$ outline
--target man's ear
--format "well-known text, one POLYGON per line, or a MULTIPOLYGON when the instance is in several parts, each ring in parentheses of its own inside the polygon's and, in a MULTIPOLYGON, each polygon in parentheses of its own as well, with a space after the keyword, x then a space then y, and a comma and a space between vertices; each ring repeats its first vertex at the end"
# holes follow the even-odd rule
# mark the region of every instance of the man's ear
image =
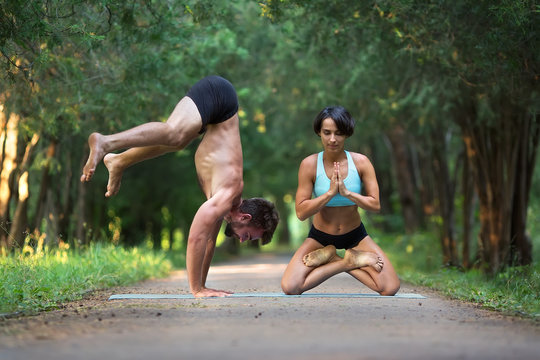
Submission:
POLYGON ((250 214, 242 213, 240 217, 241 222, 242 221, 246 220, 250 221, 252 219, 252 215, 250 214))

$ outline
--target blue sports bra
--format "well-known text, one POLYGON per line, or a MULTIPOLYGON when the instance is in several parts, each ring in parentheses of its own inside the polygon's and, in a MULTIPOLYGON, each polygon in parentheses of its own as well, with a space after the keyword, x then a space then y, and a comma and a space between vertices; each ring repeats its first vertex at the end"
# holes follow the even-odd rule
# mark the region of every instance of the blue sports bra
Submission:
MULTIPOLYGON (((313 189, 313 196, 317 197, 327 192, 330 187, 330 180, 326 173, 323 162, 323 152, 318 153, 316 178, 313 189)), ((345 150, 348 162, 348 172, 347 176, 343 181, 348 190, 359 194, 361 190, 361 180, 355 165, 349 152, 345 150)), ((338 193, 324 206, 334 207, 347 206, 356 205, 356 204, 338 193)))

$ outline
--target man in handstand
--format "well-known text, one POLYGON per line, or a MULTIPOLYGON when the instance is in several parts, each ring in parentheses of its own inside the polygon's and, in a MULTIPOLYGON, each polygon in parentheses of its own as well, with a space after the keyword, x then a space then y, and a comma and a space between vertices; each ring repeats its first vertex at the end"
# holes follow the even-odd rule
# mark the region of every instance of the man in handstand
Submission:
POLYGON ((217 238, 223 220, 228 222, 226 235, 235 237, 242 241, 261 239, 262 244, 269 243, 279 220, 278 214, 273 204, 265 199, 258 198, 242 200, 243 180, 243 160, 239 126, 237 94, 231 83, 225 79, 218 76, 209 76, 197 82, 179 102, 166 122, 150 122, 116 134, 106 135, 95 133, 90 135, 88 141, 90 149, 89 159, 84 167, 81 182, 90 181, 98 164, 102 159, 109 172, 106 197, 114 196, 119 190, 123 171, 135 163, 161 155, 168 152, 181 150, 201 134, 205 133, 195 154, 195 165, 200 185, 207 199, 200 207, 194 217, 190 228, 187 247, 186 262, 190 289, 195 297, 226 296, 232 292, 207 288, 205 285, 217 238), (110 152, 121 149, 129 149, 117 155, 110 152))

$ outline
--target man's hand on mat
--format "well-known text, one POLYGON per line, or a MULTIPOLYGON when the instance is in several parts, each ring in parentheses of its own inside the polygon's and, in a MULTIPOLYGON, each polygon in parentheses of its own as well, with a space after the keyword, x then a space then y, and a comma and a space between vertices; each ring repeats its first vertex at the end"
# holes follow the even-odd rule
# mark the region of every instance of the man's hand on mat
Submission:
POLYGON ((199 297, 223 297, 228 296, 232 294, 232 292, 222 290, 218 290, 207 288, 202 288, 201 290, 193 293, 194 297, 198 298, 199 297))

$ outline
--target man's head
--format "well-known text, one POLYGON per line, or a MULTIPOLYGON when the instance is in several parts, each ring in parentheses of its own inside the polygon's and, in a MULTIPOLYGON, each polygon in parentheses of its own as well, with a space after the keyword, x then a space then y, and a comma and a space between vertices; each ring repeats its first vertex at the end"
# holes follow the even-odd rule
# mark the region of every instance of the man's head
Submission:
POLYGON ((238 237, 241 241, 261 239, 261 244, 264 245, 270 242, 279 221, 279 215, 273 203, 263 198, 253 198, 243 200, 241 204, 236 211, 237 215, 232 217, 231 221, 226 225, 225 234, 228 236, 238 237))

